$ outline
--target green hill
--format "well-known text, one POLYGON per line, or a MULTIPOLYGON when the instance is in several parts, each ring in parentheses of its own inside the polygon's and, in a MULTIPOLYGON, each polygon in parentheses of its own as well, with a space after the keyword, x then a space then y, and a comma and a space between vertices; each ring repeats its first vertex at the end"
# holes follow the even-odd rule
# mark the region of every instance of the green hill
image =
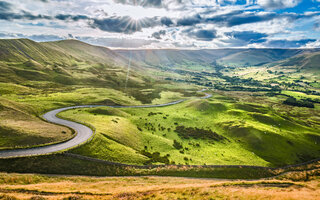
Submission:
POLYGON ((160 90, 153 90, 146 95, 143 90, 153 88, 153 83, 151 78, 145 76, 140 68, 132 64, 129 76, 127 76, 127 67, 128 61, 116 53, 107 48, 94 46, 75 40, 68 40, 44 43, 39 43, 26 39, 9 39, 0 41, 0 139, 0 148, 11 148, 19 146, 24 146, 43 145, 44 143, 57 142, 67 139, 71 137, 71 132, 69 129, 50 124, 45 122, 38 117, 43 113, 54 108, 83 104, 131 104, 150 103, 153 98, 159 97, 160 90))
POLYGON ((296 66, 300 69, 305 70, 319 70, 320 68, 320 64, 319 66, 320 60, 320 52, 314 52, 310 53, 307 53, 293 57, 281 62, 280 66, 296 66))
POLYGON ((41 43, 41 45, 64 53, 64 54, 69 55, 79 60, 104 63, 110 63, 120 65, 118 66, 125 65, 125 67, 128 63, 128 60, 111 50, 105 47, 95 46, 76 40, 64 40, 60 41, 50 42, 41 43))
POLYGON ((273 62, 276 61, 282 60, 303 53, 311 51, 312 50, 294 49, 246 49, 237 53, 230 55, 224 57, 218 60, 220 63, 228 65, 260 65, 273 62))
POLYGON ((25 62, 31 60, 44 64, 50 62, 56 62, 67 63, 69 62, 70 56, 45 46, 41 44, 28 39, 0 39, 0 60, 7 62, 25 62))
MULTIPOLYGON (((127 66, 127 60, 109 49, 104 47, 93 46, 76 40, 68 40, 44 43, 39 43, 26 39, 16 39, 14 40, 0 40, 0 68, 2 72, 0 76, 0 81, 5 82, 22 83, 28 81, 47 81, 65 85, 83 84, 88 85, 94 85, 112 87, 122 87, 126 78, 127 70, 123 68, 127 66)), ((131 84, 135 86, 143 84, 144 78, 136 73, 136 66, 133 65, 134 70, 132 70, 130 78, 131 84)))
POLYGON ((189 63, 198 64, 200 63, 205 64, 211 64, 216 62, 225 65, 241 66, 246 65, 260 65, 289 58, 303 53, 316 51, 317 50, 299 49, 214 49, 192 50, 185 50, 163 49, 150 49, 146 50, 116 50, 116 52, 120 54, 127 58, 132 57, 134 61, 139 63, 151 66, 157 66, 161 65, 170 66, 174 66, 184 64, 191 64, 189 63))

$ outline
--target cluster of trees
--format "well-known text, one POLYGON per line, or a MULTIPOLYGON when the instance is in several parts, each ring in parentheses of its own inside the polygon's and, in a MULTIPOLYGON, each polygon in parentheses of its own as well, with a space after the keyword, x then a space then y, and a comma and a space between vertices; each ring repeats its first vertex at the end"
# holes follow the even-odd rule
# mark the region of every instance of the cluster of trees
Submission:
MULTIPOLYGON (((171 128, 168 128, 161 126, 161 124, 158 124, 158 127, 155 127, 152 123, 148 122, 147 121, 144 125, 146 129, 150 131, 154 131, 154 132, 158 130, 161 131, 166 131, 164 130, 168 129, 166 130, 170 132, 171 130, 171 128)), ((141 128, 138 127, 139 131, 141 128)))
POLYGON ((177 149, 178 150, 183 148, 182 144, 180 143, 176 140, 174 140, 173 147, 177 149))
POLYGON ((148 116, 151 116, 159 114, 164 114, 160 112, 154 113, 155 112, 150 112, 149 111, 148 116))
POLYGON ((142 149, 141 154, 149 158, 149 160, 144 163, 146 165, 151 164, 157 162, 168 164, 170 164, 170 160, 167 158, 171 155, 168 154, 164 156, 160 156, 162 155, 158 152, 155 152, 151 153, 145 150, 143 150, 142 149))
POLYGON ((217 141, 219 141, 225 139, 225 137, 224 137, 209 129, 209 130, 204 129, 200 129, 196 127, 195 128, 191 127, 177 126, 175 130, 175 132, 177 132, 179 136, 185 139, 193 138, 198 139, 211 139, 217 141))
POLYGON ((303 107, 314 108, 314 104, 311 102, 307 100, 297 100, 297 99, 293 97, 289 97, 282 103, 284 104, 294 106, 303 107))

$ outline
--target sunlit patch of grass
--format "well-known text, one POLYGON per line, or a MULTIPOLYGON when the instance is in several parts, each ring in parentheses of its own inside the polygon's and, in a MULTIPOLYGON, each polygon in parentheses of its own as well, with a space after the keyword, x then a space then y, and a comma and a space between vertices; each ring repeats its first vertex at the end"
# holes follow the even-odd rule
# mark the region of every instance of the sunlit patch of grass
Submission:
POLYGON ((244 181, 235 181, 188 178, 164 177, 98 177, 60 176, 53 176, 26 174, 25 175, 15 174, 0 174, 0 197, 3 199, 39 199, 43 198, 58 199, 151 199, 232 199, 307 199, 316 199, 320 189, 318 180, 298 181, 294 182, 290 181, 268 180, 244 181))
MULTIPOLYGON (((151 153, 158 152, 163 156, 167 155, 171 163, 180 164, 238 164, 272 166, 299 163, 319 157, 319 146, 307 135, 311 133, 317 135, 315 129, 301 125, 295 121, 284 119, 267 104, 249 103, 234 103, 231 97, 225 97, 215 94, 210 100, 192 100, 176 105, 158 108, 123 108, 119 109, 103 107, 98 109, 100 113, 95 112, 96 109, 82 109, 61 113, 62 116, 82 120, 94 125, 99 133, 103 133, 118 144, 133 148, 136 152, 132 153, 133 158, 143 150, 151 153), (215 132, 228 139, 221 141, 215 141, 206 139, 182 138, 175 132, 176 126, 192 127, 215 132), (174 148, 174 140, 181 144, 182 148, 178 149, 174 148), (134 138, 140 138, 136 142, 134 138), (118 113, 122 113, 120 118, 118 113)), ((98 148, 90 148, 90 142, 85 149, 80 147, 81 151, 73 150, 81 154, 113 161, 119 161, 112 154, 96 153, 98 148)), ((134 164, 144 164, 142 159, 134 164)))

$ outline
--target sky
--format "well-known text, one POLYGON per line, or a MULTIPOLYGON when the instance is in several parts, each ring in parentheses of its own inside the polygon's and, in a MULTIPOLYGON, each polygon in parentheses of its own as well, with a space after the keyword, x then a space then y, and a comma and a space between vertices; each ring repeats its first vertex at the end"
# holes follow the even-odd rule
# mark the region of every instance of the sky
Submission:
POLYGON ((183 49, 224 48, 320 48, 320 0, 9 0, 0 0, 0 38, 27 38, 40 42, 67 39, 75 39, 92 44, 114 48, 179 48, 183 49))

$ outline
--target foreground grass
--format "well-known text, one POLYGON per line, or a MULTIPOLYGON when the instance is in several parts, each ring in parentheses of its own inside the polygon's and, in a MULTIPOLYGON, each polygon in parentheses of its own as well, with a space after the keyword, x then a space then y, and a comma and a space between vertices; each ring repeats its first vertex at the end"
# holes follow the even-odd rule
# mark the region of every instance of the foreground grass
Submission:
POLYGON ((281 180, 275 179, 251 181, 235 181, 206 179, 190 178, 164 177, 154 177, 150 176, 138 177, 87 177, 71 176, 67 177, 63 176, 53 176, 25 174, 12 174, 2 173, 0 176, 0 199, 317 199, 320 193, 319 181, 319 177, 311 175, 308 181, 292 181, 287 179, 281 180))

